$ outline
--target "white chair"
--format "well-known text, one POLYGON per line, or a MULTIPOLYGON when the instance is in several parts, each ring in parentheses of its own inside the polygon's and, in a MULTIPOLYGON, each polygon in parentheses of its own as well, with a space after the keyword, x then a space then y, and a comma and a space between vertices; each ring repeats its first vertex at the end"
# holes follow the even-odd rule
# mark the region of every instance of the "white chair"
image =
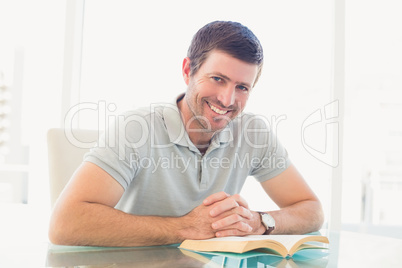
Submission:
POLYGON ((52 209, 60 194, 76 170, 82 162, 84 154, 89 151, 90 147, 94 146, 98 139, 98 131, 92 130, 80 130, 82 129, 67 130, 54 128, 49 130, 47 134, 49 169, 50 199, 52 209))

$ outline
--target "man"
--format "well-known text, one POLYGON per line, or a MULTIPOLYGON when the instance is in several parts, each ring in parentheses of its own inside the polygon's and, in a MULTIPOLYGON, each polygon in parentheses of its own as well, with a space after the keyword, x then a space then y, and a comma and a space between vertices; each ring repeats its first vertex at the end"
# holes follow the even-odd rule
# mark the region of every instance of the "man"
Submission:
POLYGON ((194 37, 182 67, 183 78, 188 87, 186 93, 182 95, 171 105, 153 105, 151 109, 140 109, 126 113, 118 122, 117 136, 108 131, 97 147, 88 154, 59 198, 51 218, 49 233, 50 239, 54 244, 112 246, 142 246, 178 243, 186 239, 202 239, 226 236, 256 234, 298 234, 318 230, 323 223, 323 214, 320 202, 288 159, 287 152, 268 128, 266 120, 246 113, 242 113, 252 89, 260 76, 263 60, 262 48, 258 40, 249 29, 238 23, 217 21, 208 24, 199 30, 194 37), (251 211, 246 201, 238 194, 247 176, 254 176, 274 202, 281 208, 277 211, 261 212, 251 211))

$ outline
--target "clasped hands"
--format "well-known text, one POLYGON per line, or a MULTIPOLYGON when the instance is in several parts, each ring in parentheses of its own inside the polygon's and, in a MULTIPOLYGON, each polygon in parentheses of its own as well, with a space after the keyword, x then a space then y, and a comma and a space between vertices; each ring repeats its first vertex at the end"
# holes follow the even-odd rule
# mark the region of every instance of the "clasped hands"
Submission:
POLYGON ((239 195, 233 195, 231 196, 224 192, 220 192, 211 195, 204 200, 202 204, 197 207, 185 216, 187 223, 190 228, 187 227, 186 238, 193 239, 205 239, 214 237, 237 236, 241 236, 253 234, 261 234, 266 230, 262 227, 259 213, 250 210, 246 201, 239 195))

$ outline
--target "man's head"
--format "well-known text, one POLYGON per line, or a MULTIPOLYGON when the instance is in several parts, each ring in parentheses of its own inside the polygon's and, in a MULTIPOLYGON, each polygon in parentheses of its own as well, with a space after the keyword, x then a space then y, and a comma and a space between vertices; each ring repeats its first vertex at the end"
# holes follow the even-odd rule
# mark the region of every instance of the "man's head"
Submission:
POLYGON ((263 59, 262 48, 258 40, 251 31, 239 23, 233 22, 218 22, 208 23, 196 33, 190 46, 187 57, 183 61, 182 72, 184 80, 188 87, 183 100, 179 105, 186 128, 192 140, 197 136, 205 142, 210 141, 211 135, 225 128, 229 122, 239 115, 244 109, 251 91, 260 75, 263 59))
POLYGON ((188 50, 187 56, 191 61, 190 65, 191 75, 197 74, 196 73, 212 51, 217 50, 226 53, 231 56, 245 62, 255 64, 258 66, 258 74, 254 83, 253 87, 260 76, 263 63, 263 49, 258 39, 248 28, 237 22, 225 21, 216 21, 208 24, 201 28, 195 35, 188 50))

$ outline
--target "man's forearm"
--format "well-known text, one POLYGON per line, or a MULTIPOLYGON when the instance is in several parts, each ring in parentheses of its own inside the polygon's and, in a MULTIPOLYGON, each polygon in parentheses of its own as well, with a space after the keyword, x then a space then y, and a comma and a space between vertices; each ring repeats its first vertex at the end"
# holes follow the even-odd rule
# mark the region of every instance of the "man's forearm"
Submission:
POLYGON ((50 223, 49 234, 50 241, 56 244, 71 245, 111 246, 145 246, 178 243, 184 239, 180 234, 182 219, 171 217, 137 216, 128 214, 110 207, 94 203, 84 203, 70 204, 70 208, 58 211, 53 216, 50 223))
POLYGON ((321 205, 319 201, 307 200, 295 204, 291 206, 275 211, 267 212, 274 218, 276 223, 274 231, 270 234, 303 234, 311 232, 318 231, 321 227, 323 223, 324 217, 321 205))

